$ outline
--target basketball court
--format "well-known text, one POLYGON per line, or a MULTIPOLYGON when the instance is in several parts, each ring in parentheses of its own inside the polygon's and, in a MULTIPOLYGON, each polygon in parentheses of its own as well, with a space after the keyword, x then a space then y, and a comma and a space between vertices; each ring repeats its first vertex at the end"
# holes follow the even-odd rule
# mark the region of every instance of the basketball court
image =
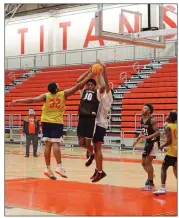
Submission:
MULTIPOLYGON (((32 156, 29 158, 24 158, 24 148, 16 145, 14 149, 7 145, 5 157, 6 174, 5 189, 5 202, 6 206, 5 211, 5 215, 52 215, 93 216, 124 216, 128 215, 135 216, 150 216, 163 215, 176 216, 177 212, 177 183, 171 168, 169 169, 167 183, 167 194, 162 196, 154 196, 151 191, 143 191, 139 188, 143 187, 146 176, 143 170, 140 162, 141 152, 119 151, 104 149, 104 168, 107 175, 104 179, 95 184, 91 183, 90 178, 94 171, 95 166, 94 163, 89 167, 85 167, 85 150, 81 148, 62 148, 62 154, 63 164, 66 169, 68 176, 67 180, 60 177, 55 181, 50 180, 43 175, 45 167, 43 153, 37 159, 32 156)), ((154 168, 156 176, 155 180, 156 188, 160 188, 160 170, 163 157, 161 153, 154 162, 154 168)), ((54 157, 52 157, 52 169, 56 167, 54 157)))
MULTIPOLYGON (((41 144, 37 158, 33 158, 32 149, 29 158, 25 158, 25 145, 18 143, 5 143, 5 215, 8 216, 177 216, 177 183, 171 167, 168 170, 166 187, 167 191, 166 195, 155 196, 151 191, 144 191, 140 188, 144 186, 147 176, 141 164, 142 148, 133 150, 131 145, 134 139, 128 138, 130 131, 119 131, 114 130, 114 135, 108 137, 107 141, 103 149, 103 158, 104 156, 103 168, 107 175, 105 178, 96 183, 92 183, 90 179, 94 172, 95 168, 95 160, 90 167, 85 167, 86 157, 86 150, 78 146, 61 146, 62 162, 67 172, 67 179, 61 177, 57 174, 57 180, 50 180, 44 174, 45 166, 44 156, 43 154, 44 148, 41 144), (120 137, 120 146, 111 146, 108 142, 113 137, 117 141, 120 137), (121 147, 122 140, 125 140, 125 148, 121 147)), ((129 55, 135 53, 135 49, 129 45, 134 45, 139 48, 147 47, 149 51, 143 53, 144 57, 152 55, 153 48, 159 53, 166 48, 165 37, 173 34, 177 34, 177 28, 171 28, 165 29, 163 23, 163 17, 166 6, 159 4, 152 4, 150 11, 147 4, 133 4, 121 5, 117 4, 113 6, 108 5, 98 4, 93 17, 95 20, 95 36, 107 40, 109 48, 101 57, 102 62, 108 56, 109 60, 114 62, 127 60, 129 55), (122 53, 114 46, 120 43, 127 46, 122 53), (115 18, 113 21, 107 20, 112 12, 115 18), (134 29, 129 24, 131 18, 135 22, 134 29)), ((155 175, 154 181, 156 189, 160 188, 161 180, 160 182, 161 167, 165 154, 159 151, 157 156, 153 163, 155 175)), ((158 114, 161 131, 162 131, 165 115, 158 114)), ((55 157, 52 154, 51 166, 54 171, 56 167, 55 157)), ((133 115, 134 124, 140 121, 140 114, 133 115)), ((110 129, 118 127, 122 128, 117 122, 110 125, 110 129)), ((124 71, 120 76, 122 80, 128 80, 124 71)), ((75 144, 77 140, 74 135, 71 140, 70 144, 75 144)), ((139 68, 139 63, 134 63, 133 68, 139 68)), ((135 125, 135 131, 141 127, 135 125)))

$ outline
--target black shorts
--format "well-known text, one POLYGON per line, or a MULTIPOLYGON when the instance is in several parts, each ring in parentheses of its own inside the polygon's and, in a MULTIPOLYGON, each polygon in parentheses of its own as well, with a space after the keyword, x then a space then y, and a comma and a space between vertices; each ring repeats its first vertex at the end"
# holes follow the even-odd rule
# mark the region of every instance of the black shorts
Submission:
POLYGON ((102 127, 98 126, 96 126, 95 134, 94 135, 93 139, 93 143, 96 143, 101 142, 103 145, 104 141, 104 137, 106 134, 106 129, 102 127))
POLYGON ((55 139, 54 142, 59 142, 57 141, 61 142, 59 140, 63 135, 63 124, 59 124, 53 123, 42 122, 42 128, 43 138, 46 140, 51 139, 55 139))
POLYGON ((162 165, 165 166, 169 167, 170 166, 174 166, 177 162, 177 157, 174 157, 167 155, 165 157, 162 165))
POLYGON ((93 138, 95 123, 95 117, 79 117, 77 131, 77 136, 84 137, 84 138, 88 138, 92 139, 93 138))
POLYGON ((144 148, 142 156, 142 157, 146 158, 144 157, 151 156, 156 157, 156 154, 158 150, 158 142, 156 141, 148 141, 147 143, 146 141, 144 148))

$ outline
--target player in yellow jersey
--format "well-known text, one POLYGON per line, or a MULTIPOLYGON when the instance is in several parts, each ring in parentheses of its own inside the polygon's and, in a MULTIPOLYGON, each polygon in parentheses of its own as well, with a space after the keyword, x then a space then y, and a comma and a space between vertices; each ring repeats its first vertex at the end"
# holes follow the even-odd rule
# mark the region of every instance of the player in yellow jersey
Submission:
POLYGON ((25 103, 44 102, 42 109, 42 114, 41 118, 43 137, 45 144, 45 148, 44 155, 47 168, 45 170, 44 174, 50 178, 50 179, 55 180, 56 178, 53 173, 50 166, 50 162, 51 150, 53 146, 53 152, 57 163, 57 167, 55 171, 55 172, 63 177, 67 178, 66 172, 64 168, 62 166, 60 146, 61 137, 63 136, 63 117, 65 110, 65 102, 68 97, 72 95, 77 91, 83 88, 87 81, 93 77, 93 73, 89 72, 87 77, 81 82, 72 88, 61 91, 60 90, 59 85, 54 82, 50 83, 48 86, 48 93, 46 93, 34 98, 30 98, 14 100, 10 103, 12 104, 19 103, 25 103))
POLYGON ((158 190, 152 193, 156 194, 154 195, 166 194, 166 189, 165 185, 167 176, 167 171, 169 166, 173 166, 173 171, 176 178, 177 178, 177 122, 177 113, 172 111, 172 112, 169 113, 168 122, 168 123, 164 130, 167 138, 167 140, 160 148, 162 151, 164 147, 167 147, 167 153, 164 159, 161 170, 161 188, 158 190))
MULTIPOLYGON (((164 125, 164 128, 167 124, 168 125, 169 120, 169 116, 170 112, 169 112, 166 117, 164 125)), ((172 112, 178 112, 176 110, 172 110, 172 112)))

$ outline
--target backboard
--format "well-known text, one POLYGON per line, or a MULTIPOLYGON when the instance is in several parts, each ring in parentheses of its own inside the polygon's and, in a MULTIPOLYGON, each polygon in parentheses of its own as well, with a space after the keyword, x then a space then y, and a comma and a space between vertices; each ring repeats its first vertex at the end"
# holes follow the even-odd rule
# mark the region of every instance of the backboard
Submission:
POLYGON ((169 8, 167 8, 161 4, 112 4, 114 5, 108 4, 98 4, 98 9, 95 14, 95 35, 103 38, 106 40, 115 41, 120 43, 124 43, 142 46, 157 48, 165 48, 165 36, 177 34, 177 28, 166 28, 164 24, 164 15, 167 9, 173 14, 171 15, 176 17, 177 21, 177 13, 169 8))

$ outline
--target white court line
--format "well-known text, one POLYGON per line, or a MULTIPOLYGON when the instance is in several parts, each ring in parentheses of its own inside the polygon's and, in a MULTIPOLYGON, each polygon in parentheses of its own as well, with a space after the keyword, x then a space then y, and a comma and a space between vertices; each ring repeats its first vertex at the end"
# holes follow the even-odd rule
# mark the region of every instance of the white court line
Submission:
MULTIPOLYGON (((11 181, 5 181, 6 184, 15 183, 28 182, 28 181, 32 182, 33 181, 34 182, 40 180, 47 180, 45 178, 31 179, 24 178, 24 180, 20 181, 15 181, 17 180, 11 181)), ((22 179, 23 179, 23 178, 22 177, 22 179)))
POLYGON ((152 215, 155 216, 159 216, 172 215, 173 213, 177 213, 177 209, 176 211, 171 211, 164 213, 152 215))
MULTIPOLYGON (((57 215, 60 216, 60 214, 50 212, 44 211, 46 210, 41 210, 37 208, 37 209, 21 207, 16 205, 15 206, 13 205, 9 205, 10 207, 14 207, 10 209, 11 211, 14 210, 18 209, 22 209, 23 211, 26 210, 30 212, 34 212, 45 213, 45 215, 40 215, 42 214, 36 215, 38 214, 32 215, 28 215, 30 214, 26 215, 19 214, 17 215, 12 215, 10 214, 5 216, 36 216, 34 217, 38 216, 42 217, 46 216, 49 217, 50 215, 57 216, 57 215)), ((5 208, 6 212, 8 209, 9 208, 5 208)))

